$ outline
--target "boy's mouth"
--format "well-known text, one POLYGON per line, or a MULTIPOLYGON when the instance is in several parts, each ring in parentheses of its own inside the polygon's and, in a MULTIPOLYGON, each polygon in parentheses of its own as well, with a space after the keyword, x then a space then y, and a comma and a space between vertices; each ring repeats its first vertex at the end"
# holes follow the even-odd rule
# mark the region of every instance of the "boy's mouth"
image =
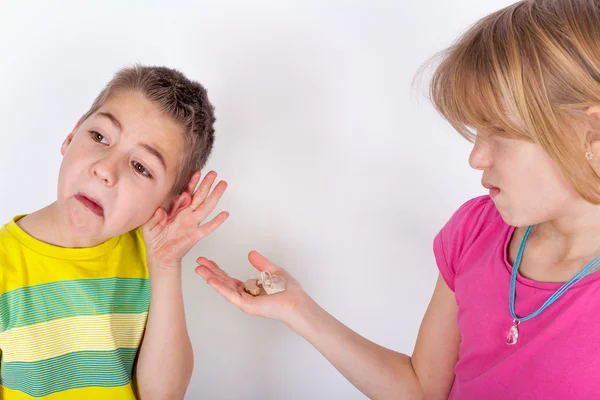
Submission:
POLYGON ((99 202, 86 196, 82 194, 78 194, 74 197, 80 202, 87 208, 95 214, 99 216, 103 216, 104 212, 102 207, 99 203, 99 202))

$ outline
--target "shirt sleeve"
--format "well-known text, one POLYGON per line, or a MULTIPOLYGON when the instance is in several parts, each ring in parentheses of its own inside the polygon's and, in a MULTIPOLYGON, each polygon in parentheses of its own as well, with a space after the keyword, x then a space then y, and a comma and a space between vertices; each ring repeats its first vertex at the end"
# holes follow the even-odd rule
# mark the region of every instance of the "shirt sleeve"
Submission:
POLYGON ((473 233, 477 231, 474 227, 479 224, 484 215, 489 215, 488 211, 492 206, 495 210, 495 205, 489 196, 482 196, 470 200, 465 203, 454 213, 450 219, 443 227, 434 239, 433 248, 437 266, 443 279, 451 290, 455 292, 455 277, 459 272, 460 259, 477 237, 473 233))

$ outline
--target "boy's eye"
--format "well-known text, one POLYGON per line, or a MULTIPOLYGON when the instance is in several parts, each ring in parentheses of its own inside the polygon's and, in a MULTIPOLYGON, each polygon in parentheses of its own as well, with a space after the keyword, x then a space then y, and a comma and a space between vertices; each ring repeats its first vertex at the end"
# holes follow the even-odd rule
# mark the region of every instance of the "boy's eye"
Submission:
POLYGON ((134 169, 136 172, 149 178, 152 178, 152 176, 148 170, 140 163, 136 161, 132 161, 132 165, 134 169))
POLYGON ((105 137, 99 133, 94 131, 91 131, 90 133, 93 141, 104 144, 108 144, 108 143, 105 137))

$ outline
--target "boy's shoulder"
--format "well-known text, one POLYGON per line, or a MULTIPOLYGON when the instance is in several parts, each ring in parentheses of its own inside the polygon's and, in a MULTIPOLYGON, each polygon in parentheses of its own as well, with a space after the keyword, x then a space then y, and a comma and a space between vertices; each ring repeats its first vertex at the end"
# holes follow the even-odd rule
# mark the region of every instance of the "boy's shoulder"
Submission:
POLYGON ((141 228, 136 229, 108 240, 100 245, 89 248, 63 248, 47 244, 30 236, 15 223, 18 216, 0 227, 0 293, 23 286, 40 284, 48 282, 94 278, 110 278, 114 277, 146 279, 148 275, 146 256, 146 248, 141 228))
MULTIPOLYGON (((15 251, 21 247, 27 247, 34 250, 39 250, 38 245, 45 245, 45 247, 55 247, 46 244, 30 236, 17 225, 16 221, 26 215, 24 214, 16 216, 9 221, 0 226, 0 255, 5 254, 10 251, 15 251)), ((112 250, 128 251, 144 256, 145 260, 146 248, 141 226, 140 227, 116 237, 110 238, 103 244, 114 243, 114 246, 111 246, 112 250)), ((74 250, 67 248, 61 248, 67 251, 74 250)), ((101 248, 102 244, 95 247, 101 248)))
POLYGON ((140 227, 121 235, 119 238, 119 246, 121 246, 124 251, 129 252, 133 255, 136 255, 146 260, 146 247, 145 242, 143 236, 142 228, 140 227))
POLYGON ((21 216, 20 214, 9 221, 4 222, 0 228, 0 257, 5 256, 8 251, 15 248, 20 246, 20 243, 16 236, 10 232, 10 226, 16 222, 13 222, 21 216))

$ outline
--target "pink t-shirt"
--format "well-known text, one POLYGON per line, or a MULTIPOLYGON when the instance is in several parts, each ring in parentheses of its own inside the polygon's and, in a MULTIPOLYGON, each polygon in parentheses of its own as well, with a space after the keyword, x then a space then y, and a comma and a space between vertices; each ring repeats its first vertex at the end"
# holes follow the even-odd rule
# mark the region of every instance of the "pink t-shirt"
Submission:
MULTIPOLYGON (((455 294, 458 307, 458 325, 462 338, 459 349, 459 358, 455 368, 455 379, 449 399, 562 399, 600 399, 600 273, 595 273, 583 279, 539 315, 519 325, 519 338, 516 345, 506 345, 506 336, 512 324, 509 306, 510 280, 512 268, 507 259, 507 250, 514 228, 504 222, 489 195, 469 200, 451 218, 434 240, 434 252, 441 275, 455 294)), ((517 279, 515 307, 517 316, 525 316, 537 310, 562 284, 537 282, 518 275, 517 279)))

